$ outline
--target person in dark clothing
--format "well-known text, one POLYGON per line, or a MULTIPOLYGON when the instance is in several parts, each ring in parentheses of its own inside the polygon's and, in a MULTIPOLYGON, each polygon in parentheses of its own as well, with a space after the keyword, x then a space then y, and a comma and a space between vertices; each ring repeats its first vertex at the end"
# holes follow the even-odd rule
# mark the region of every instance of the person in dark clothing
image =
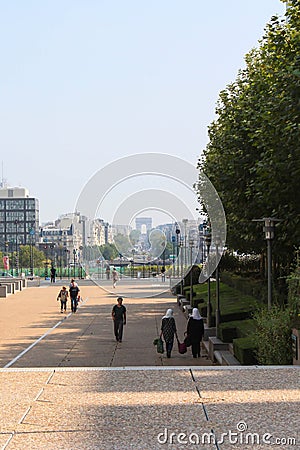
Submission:
POLYGON ((69 288, 69 289, 71 304, 71 309, 73 313, 75 313, 77 309, 77 307, 79 295, 80 290, 77 284, 73 279, 72 281, 69 288))
POLYGON ((168 309, 165 316, 162 319, 161 328, 161 332, 160 337, 164 336, 163 337, 166 344, 167 358, 171 358, 171 353, 173 346, 174 340, 174 336, 175 334, 178 341, 178 339, 176 325, 175 320, 173 316, 173 311, 172 309, 168 309))
POLYGON ((122 304, 123 300, 123 298, 118 296, 117 301, 118 303, 113 307, 112 312, 112 318, 114 322, 114 331, 115 337, 117 342, 122 342, 123 332, 123 325, 126 325, 126 307, 122 304))
POLYGON ((200 314, 198 308, 193 308, 192 314, 188 321, 187 328, 187 335, 189 336, 191 343, 193 357, 196 358, 201 356, 200 350, 200 346, 204 333, 204 324, 203 319, 200 314))
POLYGON ((51 283, 55 283, 56 274, 56 270, 54 266, 52 266, 51 269, 50 274, 51 272, 51 283))

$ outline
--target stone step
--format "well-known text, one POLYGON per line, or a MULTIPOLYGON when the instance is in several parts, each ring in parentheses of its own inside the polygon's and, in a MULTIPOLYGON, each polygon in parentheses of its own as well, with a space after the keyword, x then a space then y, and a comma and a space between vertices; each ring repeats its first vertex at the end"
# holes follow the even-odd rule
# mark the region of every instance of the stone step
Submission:
POLYGON ((241 365, 240 363, 234 356, 230 351, 221 351, 220 354, 221 352, 222 361, 222 365, 232 366, 235 365, 241 365))
POLYGON ((206 341, 208 341, 209 337, 215 336, 216 334, 216 328, 214 327, 210 327, 210 328, 205 324, 203 340, 206 341))
POLYGON ((215 336, 211 336, 208 340, 209 346, 209 357, 212 361, 216 361, 215 360, 214 352, 217 350, 228 350, 228 343, 225 343, 219 339, 215 336))
POLYGON ((221 354, 222 352, 218 350, 214 351, 214 362, 218 362, 221 366, 222 364, 222 354, 221 354))
POLYGON ((233 343, 229 343, 228 349, 233 356, 234 354, 234 352, 233 343))

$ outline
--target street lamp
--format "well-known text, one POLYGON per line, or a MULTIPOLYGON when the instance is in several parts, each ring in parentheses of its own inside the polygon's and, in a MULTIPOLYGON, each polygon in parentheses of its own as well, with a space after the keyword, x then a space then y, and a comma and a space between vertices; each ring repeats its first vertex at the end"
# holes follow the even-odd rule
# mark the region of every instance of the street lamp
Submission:
POLYGON ((216 272, 215 270, 216 278, 216 309, 215 313, 216 317, 216 335, 218 338, 218 333, 220 322, 220 295, 219 274, 219 265, 218 261, 219 251, 219 247, 221 243, 221 240, 219 236, 215 236, 214 240, 216 248, 216 272))
POLYGON ((75 278, 75 272, 76 256, 76 250, 74 247, 73 252, 73 265, 74 263, 73 270, 73 278, 75 278))
POLYGON ((179 277, 179 240, 180 230, 177 223, 176 224, 176 231, 175 229, 176 235, 176 249, 177 247, 176 251, 177 263, 177 277, 179 277))
MULTIPOLYGON (((212 326, 212 311, 211 300, 210 281, 210 275, 207 280, 208 293, 207 308, 207 326, 210 327, 212 326)), ((209 258, 211 242, 211 233, 209 229, 205 232, 205 241, 207 249, 207 263, 209 269, 209 258)))
POLYGON ((45 250, 45 258, 46 256, 45 263, 45 280, 49 279, 48 278, 48 244, 47 244, 44 246, 45 250))
POLYGON ((182 219, 182 221, 184 225, 184 268, 186 268, 187 264, 187 227, 188 219, 182 219))
POLYGON ((190 254, 190 261, 191 265, 190 272, 190 304, 192 307, 193 303, 193 266, 193 252, 194 240, 192 239, 189 240, 190 254))
POLYGON ((134 278, 134 257, 135 251, 136 250, 132 249, 132 278, 134 278))
POLYGON ((180 244, 179 242, 180 250, 180 264, 181 262, 180 276, 181 282, 180 280, 181 288, 181 295, 183 295, 184 280, 183 269, 183 255, 184 239, 182 235, 180 238, 180 244))
POLYGON ((35 231, 35 226, 34 222, 33 222, 29 231, 30 237, 30 274, 33 278, 34 274, 34 254, 33 250, 35 231))
POLYGON ((7 241, 5 241, 5 256, 3 258, 4 266, 4 270, 8 271, 7 272, 8 275, 9 273, 9 259, 8 250, 9 242, 7 241))
POLYGON ((264 218, 260 219, 253 219, 253 221, 260 222, 264 222, 263 230, 265 233, 265 238, 267 242, 267 252, 268 284, 268 310, 270 310, 272 306, 272 242, 275 236, 275 222, 280 222, 283 220, 275 218, 264 218))
POLYGON ((174 278, 175 276, 175 268, 174 264, 175 258, 175 246, 176 238, 173 234, 172 236, 172 270, 174 278))
POLYGON ((19 224, 18 220, 16 220, 14 221, 15 227, 15 273, 17 277, 18 275, 18 222, 19 224))

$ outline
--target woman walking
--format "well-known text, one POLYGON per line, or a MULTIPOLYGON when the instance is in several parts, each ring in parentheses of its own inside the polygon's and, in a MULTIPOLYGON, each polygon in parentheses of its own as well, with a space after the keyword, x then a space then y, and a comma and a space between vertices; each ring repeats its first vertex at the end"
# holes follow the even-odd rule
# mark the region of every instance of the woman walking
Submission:
POLYGON ((166 314, 162 319, 161 328, 161 332, 160 337, 164 336, 163 337, 166 344, 167 355, 167 359, 171 357, 171 352, 173 347, 174 339, 174 335, 175 335, 177 339, 178 341, 178 339, 175 320, 173 316, 173 310, 169 308, 166 312, 166 314))
POLYGON ((204 333, 204 324, 203 319, 200 314, 198 308, 193 308, 192 314, 189 319, 188 321, 187 328, 187 334, 189 337, 191 342, 192 350, 193 357, 196 358, 201 356, 200 349, 201 340, 202 340, 204 333))

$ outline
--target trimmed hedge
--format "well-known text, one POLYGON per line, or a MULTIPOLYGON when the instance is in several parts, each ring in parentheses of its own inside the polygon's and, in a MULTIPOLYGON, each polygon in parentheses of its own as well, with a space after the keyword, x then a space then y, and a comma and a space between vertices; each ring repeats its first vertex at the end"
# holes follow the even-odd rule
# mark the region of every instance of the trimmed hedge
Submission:
MULTIPOLYGON (((257 307, 257 300, 251 296, 245 295, 221 282, 220 284, 220 309, 221 323, 225 322, 249 319, 257 307)), ((194 286, 195 297, 194 298, 196 302, 199 299, 203 299, 203 302, 199 305, 199 309, 202 316, 206 317, 207 313, 207 283, 203 284, 199 284, 194 286)), ((212 314, 212 326, 215 322, 216 288, 216 283, 211 281, 211 292, 212 314)))
POLYGON ((254 365, 258 364, 258 362, 256 358, 256 352, 257 350, 255 342, 253 337, 243 337, 245 338, 241 338, 233 339, 233 343, 234 355, 237 359, 242 365, 254 365))
POLYGON ((261 303, 265 303, 267 298, 267 286, 266 281, 258 279, 258 280, 251 278, 243 277, 243 276, 224 271, 221 274, 221 280, 229 286, 237 290, 246 295, 252 296, 259 300, 261 303))
POLYGON ((255 330, 255 321, 251 319, 236 321, 225 322, 220 324, 219 329, 218 338, 225 342, 232 342, 233 339, 250 336, 255 330))

